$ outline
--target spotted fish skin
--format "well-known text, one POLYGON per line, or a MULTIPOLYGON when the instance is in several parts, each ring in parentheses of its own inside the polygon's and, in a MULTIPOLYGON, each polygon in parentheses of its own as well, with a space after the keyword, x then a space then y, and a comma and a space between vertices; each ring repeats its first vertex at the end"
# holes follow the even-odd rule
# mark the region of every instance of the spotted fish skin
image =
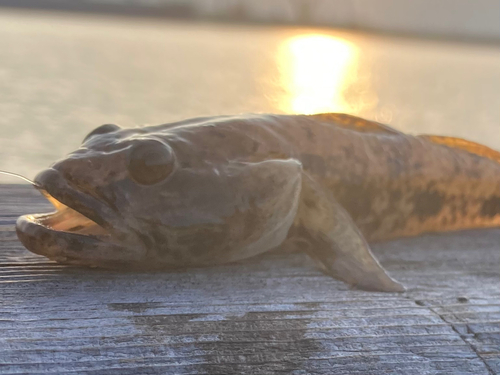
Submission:
POLYGON ((197 134, 196 144, 202 144, 196 148, 221 150, 217 156, 223 159, 242 158, 255 161, 270 158, 297 158, 302 164, 305 172, 309 174, 334 196, 339 203, 347 210, 368 241, 377 241, 416 235, 424 233, 500 226, 500 153, 478 144, 454 138, 430 136, 414 136, 403 133, 381 124, 345 114, 321 114, 306 116, 270 115, 220 118, 197 134))
POLYGON ((78 149, 39 174, 34 182, 56 206, 56 213, 20 216, 16 225, 18 237, 29 250, 62 263, 107 268, 155 269, 182 266, 203 266, 230 262, 248 258, 280 246, 289 239, 299 240, 303 248, 327 274, 362 289, 390 292, 401 292, 405 288, 389 276, 371 253, 368 243, 431 232, 500 226, 500 153, 478 144, 461 139, 437 136, 412 136, 375 122, 343 114, 293 115, 272 115, 268 114, 196 118, 169 124, 131 129, 122 129, 115 125, 104 125, 91 132, 78 149))
POLYGON ((300 131, 288 133, 295 138, 291 141, 300 148, 300 159, 306 171, 308 171, 333 193, 335 197, 350 214, 369 242, 416 235, 424 233, 500 226, 500 153, 475 143, 451 137, 421 136, 408 135, 378 124, 347 115, 332 114, 305 117, 300 131), (317 123, 316 118, 325 121, 317 123))

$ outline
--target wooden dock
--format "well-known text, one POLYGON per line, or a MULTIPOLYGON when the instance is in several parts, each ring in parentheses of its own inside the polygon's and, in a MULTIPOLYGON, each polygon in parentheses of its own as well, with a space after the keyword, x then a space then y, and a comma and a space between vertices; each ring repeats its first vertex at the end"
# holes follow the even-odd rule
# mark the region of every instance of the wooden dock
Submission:
POLYGON ((374 246, 374 251, 391 274, 409 288, 404 294, 371 293, 351 290, 344 284, 323 275, 306 256, 298 253, 275 253, 231 265, 167 273, 121 273, 62 266, 26 251, 18 241, 13 228, 18 214, 49 211, 50 205, 31 187, 18 185, 0 185, 0 374, 197 374, 398 374, 411 375, 434 374, 491 375, 500 373, 500 229, 472 231, 399 240, 374 246))

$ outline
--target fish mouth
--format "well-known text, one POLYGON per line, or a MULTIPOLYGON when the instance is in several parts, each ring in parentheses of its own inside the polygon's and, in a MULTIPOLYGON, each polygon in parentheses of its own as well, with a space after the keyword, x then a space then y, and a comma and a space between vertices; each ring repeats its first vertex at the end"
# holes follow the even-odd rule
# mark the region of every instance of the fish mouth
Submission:
POLYGON ((55 207, 55 211, 46 213, 23 215, 24 220, 53 232, 62 232, 76 234, 84 236, 91 236, 103 239, 110 236, 109 231, 86 216, 58 200, 44 189, 39 188, 40 191, 45 198, 55 207))
POLYGON ((31 252, 42 255, 62 263, 83 264, 101 266, 99 251, 104 254, 110 248, 117 249, 124 246, 120 244, 119 216, 110 206, 72 186, 57 170, 51 168, 39 173, 35 179, 35 187, 55 206, 55 211, 48 213, 30 214, 19 217, 16 223, 16 232, 21 243, 31 252))

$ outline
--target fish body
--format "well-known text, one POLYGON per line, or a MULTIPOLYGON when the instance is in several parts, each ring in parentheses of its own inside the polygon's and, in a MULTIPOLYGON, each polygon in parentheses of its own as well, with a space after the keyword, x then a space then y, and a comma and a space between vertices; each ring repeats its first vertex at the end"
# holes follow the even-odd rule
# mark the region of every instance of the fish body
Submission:
POLYGON ((387 291, 400 291, 404 288, 388 276, 372 254, 367 243, 428 232, 500 226, 500 154, 484 146, 456 138, 408 135, 381 124, 342 114, 314 115, 253 115, 198 118, 170 124, 132 129, 121 129, 115 125, 103 125, 88 135, 80 148, 38 175, 34 181, 57 208, 53 214, 22 216, 17 223, 18 237, 28 249, 60 262, 100 267, 153 269, 166 267, 219 264, 247 258, 275 248, 290 238, 299 239, 304 248, 325 272, 360 288, 387 291))

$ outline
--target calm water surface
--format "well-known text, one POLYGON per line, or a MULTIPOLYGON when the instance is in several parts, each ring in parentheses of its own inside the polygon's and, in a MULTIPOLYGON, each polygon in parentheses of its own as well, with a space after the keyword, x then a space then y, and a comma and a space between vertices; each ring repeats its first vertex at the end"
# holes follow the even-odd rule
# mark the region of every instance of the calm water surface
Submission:
MULTIPOLYGON (((33 177, 37 172, 76 148, 91 129, 103 123, 117 123, 126 127, 163 123, 194 116, 253 112, 308 113, 331 111, 345 112, 384 122, 406 132, 443 134, 469 138, 500 150, 500 49, 498 45, 472 45, 392 37, 319 29, 180 23, 170 21, 43 13, 12 12, 3 10, 0 16, 0 167, 33 177)), ((0 182, 19 182, 1 176, 0 182)))

